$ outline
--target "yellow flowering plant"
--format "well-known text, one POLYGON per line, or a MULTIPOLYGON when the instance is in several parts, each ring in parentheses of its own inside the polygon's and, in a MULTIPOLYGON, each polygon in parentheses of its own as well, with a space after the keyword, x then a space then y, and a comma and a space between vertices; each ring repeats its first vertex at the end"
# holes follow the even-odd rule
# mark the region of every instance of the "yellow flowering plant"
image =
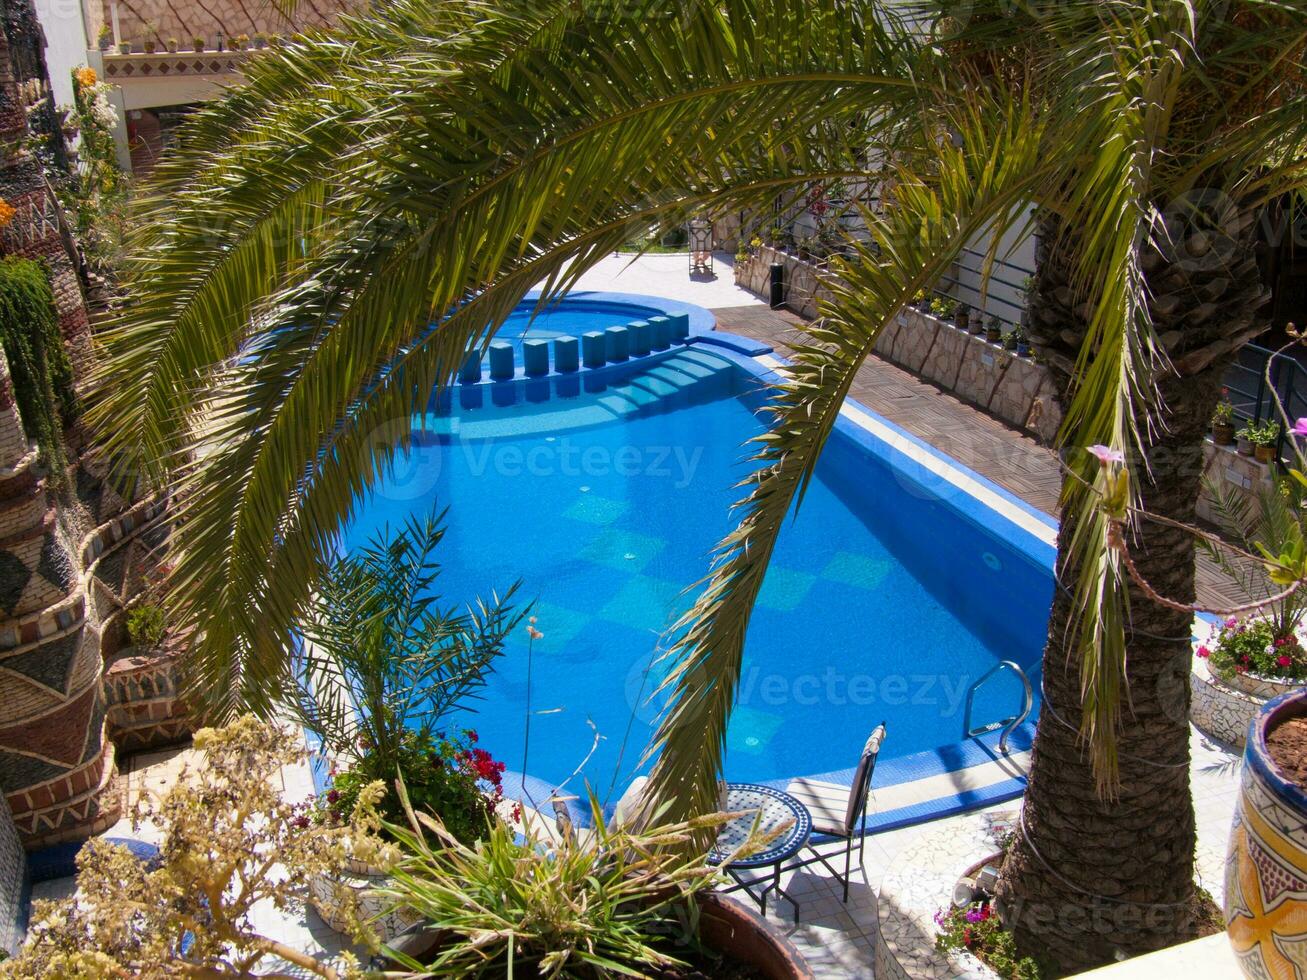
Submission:
MULTIPOLYGON (((58 902, 36 902, 28 940, 16 958, 0 963, 0 979, 17 980, 58 977, 68 980, 97 980, 130 976, 151 980, 179 977, 252 977, 288 964, 295 975, 338 980, 364 976, 356 957, 346 952, 330 960, 317 958, 256 930, 255 906, 285 910, 300 907, 312 876, 343 874, 350 855, 366 854, 381 864, 399 859, 393 847, 378 839, 375 805, 383 790, 379 782, 362 790, 355 819, 342 825, 323 826, 306 819, 305 806, 284 800, 278 770, 305 758, 293 735, 247 715, 221 729, 202 729, 193 740, 205 759, 158 798, 139 801, 132 815, 136 829, 149 822, 162 834, 158 858, 144 863, 124 847, 93 838, 78 855, 77 896, 58 902)), ((343 913, 357 942, 375 951, 378 940, 346 893, 343 913)))

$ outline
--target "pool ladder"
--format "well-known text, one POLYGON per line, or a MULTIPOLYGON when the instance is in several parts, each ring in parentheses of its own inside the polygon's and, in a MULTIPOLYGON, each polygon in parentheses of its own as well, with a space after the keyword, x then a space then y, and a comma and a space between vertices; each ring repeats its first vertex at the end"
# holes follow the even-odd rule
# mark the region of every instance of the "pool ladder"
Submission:
POLYGON ((997 663, 968 688, 964 717, 964 737, 971 738, 1002 728, 998 743, 999 751, 1004 755, 1008 754, 1007 741, 1008 737, 1029 715, 1033 707, 1033 688, 1029 677, 1019 665, 1009 660, 1004 660, 997 663), (1000 720, 976 727, 972 727, 971 718, 975 694, 981 686, 1004 670, 1009 670, 1016 674, 1023 686, 1023 700, 1021 710, 1016 714, 1000 720))

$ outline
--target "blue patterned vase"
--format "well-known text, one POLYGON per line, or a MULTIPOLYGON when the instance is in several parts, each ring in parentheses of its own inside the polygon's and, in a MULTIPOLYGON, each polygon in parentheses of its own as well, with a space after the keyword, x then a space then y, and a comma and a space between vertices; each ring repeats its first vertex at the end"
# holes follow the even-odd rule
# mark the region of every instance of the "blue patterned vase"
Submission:
POLYGON ((1232 825, 1226 865, 1224 914, 1228 935, 1245 976, 1253 980, 1301 980, 1307 976, 1307 792, 1280 776, 1267 751, 1266 734, 1286 719, 1307 715, 1307 689, 1299 689, 1268 701, 1249 726, 1242 771, 1241 790, 1232 825))

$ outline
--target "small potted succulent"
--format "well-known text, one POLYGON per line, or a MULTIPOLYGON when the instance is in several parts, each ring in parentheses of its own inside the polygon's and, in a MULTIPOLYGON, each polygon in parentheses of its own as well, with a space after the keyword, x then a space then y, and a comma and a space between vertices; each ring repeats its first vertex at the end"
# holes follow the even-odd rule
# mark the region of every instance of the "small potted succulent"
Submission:
POLYGON ((1274 461, 1275 449, 1280 433, 1280 426, 1277 421, 1268 420, 1261 423, 1250 421, 1237 433, 1240 442, 1239 451, 1247 455, 1244 446, 1246 444, 1259 463, 1270 463, 1274 461))
POLYGON ((158 44, 158 22, 148 21, 143 25, 144 36, 143 41, 143 49, 146 54, 152 54, 156 52, 158 44))
POLYGON ((172 54, 176 54, 178 52, 180 45, 179 39, 175 37, 168 38, 166 43, 167 51, 172 54))
POLYGON ((1211 421, 1211 426, 1213 442, 1219 446, 1227 446, 1233 444, 1235 439, 1235 428, 1234 423, 1235 409, 1228 395, 1228 388, 1223 388, 1221 398, 1215 408, 1211 421))
POLYGON ((98 47, 101 52, 105 52, 109 51, 113 44, 112 31, 108 24, 103 24, 100 29, 97 36, 98 47))
POLYGON ((959 303, 956 308, 954 313, 956 325, 963 331, 967 331, 969 327, 969 320, 971 312, 971 308, 966 303, 959 303))
POLYGON ((255 50, 262 50, 267 48, 269 43, 269 35, 265 32, 256 32, 253 38, 253 42, 255 50))
POLYGON ((244 50, 248 45, 250 40, 249 35, 243 33, 233 36, 230 40, 230 45, 232 50, 237 51, 244 50))
POLYGON ((196 36, 192 38, 193 52, 200 53, 204 52, 206 43, 204 38, 196 36))
POLYGON ((118 45, 118 50, 120 55, 128 55, 132 53, 132 45, 130 41, 120 41, 118 45))
POLYGON ((991 315, 986 322, 986 340, 992 343, 997 343, 1001 342, 1003 334, 1002 329, 1002 322, 997 315, 991 315))

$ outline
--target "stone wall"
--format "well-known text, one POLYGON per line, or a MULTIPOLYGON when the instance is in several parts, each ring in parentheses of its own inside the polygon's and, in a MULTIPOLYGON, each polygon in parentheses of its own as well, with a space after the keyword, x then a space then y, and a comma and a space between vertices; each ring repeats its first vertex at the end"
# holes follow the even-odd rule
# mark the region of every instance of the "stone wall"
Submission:
MULTIPOLYGON (((907 309, 883 330, 876 344, 876 354, 905 368, 1012 425, 1046 441, 1052 441, 1061 419, 1051 380, 1045 367, 922 311, 907 309)), ((763 248, 744 262, 736 263, 736 282, 759 295, 767 296, 771 263, 780 261, 785 267, 786 305, 804 317, 816 317, 820 304, 829 297, 828 274, 820 267, 771 248, 763 248)))
POLYGON ((26 856, 7 806, 0 796, 0 949, 14 955, 21 944, 25 930, 29 891, 26 856))

